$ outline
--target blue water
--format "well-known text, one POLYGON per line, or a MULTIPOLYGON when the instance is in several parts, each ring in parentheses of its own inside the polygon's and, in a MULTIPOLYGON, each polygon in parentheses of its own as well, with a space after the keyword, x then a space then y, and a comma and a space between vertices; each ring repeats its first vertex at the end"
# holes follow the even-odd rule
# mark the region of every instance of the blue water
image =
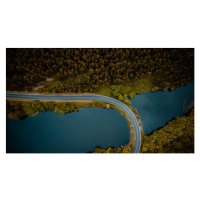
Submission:
POLYGON ((150 92, 139 95, 135 95, 137 96, 131 100, 131 106, 137 109, 138 112, 142 122, 144 131, 146 135, 150 134, 153 131, 163 126, 174 117, 178 117, 183 115, 187 107, 194 98, 194 83, 190 83, 190 84, 174 90, 170 92, 168 90, 163 92, 164 91, 159 91, 151 93, 150 92))
POLYGON ((41 112, 35 116, 29 116, 21 121, 13 120, 7 118, 6 127, 6 149, 7 153, 84 153, 93 151, 96 146, 101 146, 102 148, 106 148, 110 146, 117 147, 127 144, 130 138, 129 127, 127 119, 114 109, 96 108, 81 108, 79 112, 62 115, 54 112, 41 112))

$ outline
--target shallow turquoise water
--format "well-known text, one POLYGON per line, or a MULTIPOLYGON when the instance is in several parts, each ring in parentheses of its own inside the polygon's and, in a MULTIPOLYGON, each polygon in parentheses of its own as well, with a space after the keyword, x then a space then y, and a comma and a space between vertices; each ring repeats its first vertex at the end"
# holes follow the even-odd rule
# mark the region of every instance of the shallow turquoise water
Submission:
POLYGON ((168 90, 163 92, 164 91, 159 91, 151 93, 150 92, 139 95, 135 95, 137 96, 131 100, 131 106, 137 109, 137 110, 142 121, 143 127, 146 135, 150 134, 153 131, 163 126, 174 117, 178 117, 183 115, 187 107, 194 98, 194 83, 190 83, 190 84, 174 90, 170 92, 168 90))
POLYGON ((91 151, 93 151, 96 146, 101 146, 102 148, 106 148, 110 146, 117 147, 127 144, 130 138, 129 127, 127 119, 114 109, 96 108, 81 108, 79 112, 62 115, 54 112, 41 112, 35 116, 29 116, 23 120, 19 121, 8 119, 6 125, 7 130, 6 137, 6 149, 7 153, 85 153, 91 151))

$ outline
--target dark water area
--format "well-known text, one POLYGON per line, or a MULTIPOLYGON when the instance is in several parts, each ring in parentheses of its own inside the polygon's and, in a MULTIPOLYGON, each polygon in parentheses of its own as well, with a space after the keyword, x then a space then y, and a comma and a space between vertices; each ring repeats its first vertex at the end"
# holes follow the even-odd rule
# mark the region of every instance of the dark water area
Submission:
POLYGON ((120 146, 128 143, 130 136, 129 127, 127 119, 114 109, 96 108, 81 108, 79 112, 62 115, 54 112, 41 112, 34 116, 29 116, 23 120, 19 121, 10 119, 7 118, 6 125, 6 152, 9 153, 83 153, 92 152, 96 146, 101 146, 102 148, 106 148, 112 146, 116 148, 120 146))
POLYGON ((144 131, 146 135, 150 134, 153 131, 161 127, 162 127, 169 121, 173 118, 181 116, 184 114, 188 106, 194 99, 194 83, 190 83, 190 84, 174 90, 170 92, 168 90, 163 92, 164 91, 158 91, 151 93, 150 92, 139 95, 135 95, 137 96, 131 100, 131 106, 137 109, 138 112, 142 122, 144 131))
MULTIPOLYGON (((79 112, 62 115, 54 112, 41 112, 34 116, 29 116, 23 120, 19 121, 6 118, 6 152, 9 153, 83 153, 92 152, 96 146, 100 146, 104 148, 111 146, 115 148, 128 143, 130 135, 129 130, 128 120, 115 109, 95 108, 81 108, 79 112)), ((163 126, 174 117, 182 116, 190 103, 194 100, 194 82, 172 91, 159 91, 151 93, 150 92, 138 95, 130 101, 135 109, 136 107, 142 121, 144 131, 146 135, 163 126)))

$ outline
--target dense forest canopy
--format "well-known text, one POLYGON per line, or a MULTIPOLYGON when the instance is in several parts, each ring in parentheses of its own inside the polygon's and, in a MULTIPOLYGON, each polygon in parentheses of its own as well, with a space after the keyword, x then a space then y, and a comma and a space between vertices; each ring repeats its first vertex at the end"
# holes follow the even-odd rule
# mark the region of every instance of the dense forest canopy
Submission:
POLYGON ((143 142, 141 150, 142 153, 194 153, 194 110, 193 108, 190 112, 181 117, 178 117, 168 123, 167 124, 167 125, 160 129, 147 136, 145 134, 143 137, 143 142))
POLYGON ((6 74, 7 90, 12 91, 32 91, 34 86, 48 78, 53 78, 53 80, 57 82, 46 90, 40 88, 37 92, 62 93, 96 92, 100 86, 123 85, 128 85, 135 84, 138 80, 146 78, 151 80, 154 86, 153 91, 160 89, 164 90, 168 88, 174 89, 174 88, 182 86, 194 80, 194 49, 165 49, 161 48, 147 49, 136 48, 131 49, 123 48, 100 48, 78 48, 80 49, 70 48, 61 49, 53 48, 39 48, 27 49, 20 48, 16 49, 7 49, 6 54, 6 63, 7 69, 6 74))

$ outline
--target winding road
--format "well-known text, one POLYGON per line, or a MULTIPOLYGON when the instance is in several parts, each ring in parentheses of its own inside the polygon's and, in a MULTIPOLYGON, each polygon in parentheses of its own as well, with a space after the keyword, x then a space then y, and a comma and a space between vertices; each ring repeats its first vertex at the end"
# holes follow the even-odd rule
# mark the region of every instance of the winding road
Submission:
POLYGON ((58 100, 67 101, 99 101, 115 105, 116 106, 125 112, 131 121, 133 125, 135 133, 135 145, 132 153, 139 153, 141 145, 141 134, 140 127, 136 118, 134 114, 125 104, 118 100, 113 98, 101 95, 52 95, 34 94, 14 93, 7 93, 5 98, 20 99, 39 100, 43 100, 60 101, 58 100))

